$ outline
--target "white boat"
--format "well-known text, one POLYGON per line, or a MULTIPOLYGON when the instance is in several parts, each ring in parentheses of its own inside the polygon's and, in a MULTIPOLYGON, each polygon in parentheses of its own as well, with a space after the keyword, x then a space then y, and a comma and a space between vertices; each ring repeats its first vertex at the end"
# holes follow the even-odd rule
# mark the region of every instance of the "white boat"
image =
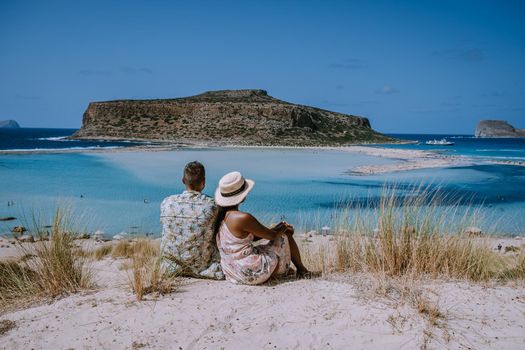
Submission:
POLYGON ((454 145, 454 142, 452 142, 448 141, 444 138, 440 140, 432 140, 426 141, 426 144, 429 145, 449 146, 454 145))

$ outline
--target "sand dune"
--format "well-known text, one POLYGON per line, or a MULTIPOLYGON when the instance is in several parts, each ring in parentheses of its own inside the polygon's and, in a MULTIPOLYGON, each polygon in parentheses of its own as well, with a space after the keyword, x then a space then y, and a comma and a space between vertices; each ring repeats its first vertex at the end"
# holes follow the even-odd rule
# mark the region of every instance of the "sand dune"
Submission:
POLYGON ((494 287, 455 282, 425 282, 419 287, 438 307, 444 318, 432 327, 427 317, 394 294, 380 297, 375 290, 375 282, 363 275, 337 275, 311 280, 293 280, 272 285, 256 286, 235 285, 224 281, 212 281, 185 279, 177 292, 156 298, 150 296, 138 302, 128 287, 126 273, 118 268, 123 261, 108 258, 95 263, 97 290, 70 296, 49 303, 6 313, 0 319, 15 321, 15 328, 0 336, 0 342, 5 349, 218 349, 402 349, 423 347, 436 348, 516 349, 525 347, 525 293, 523 288, 508 286, 494 287))

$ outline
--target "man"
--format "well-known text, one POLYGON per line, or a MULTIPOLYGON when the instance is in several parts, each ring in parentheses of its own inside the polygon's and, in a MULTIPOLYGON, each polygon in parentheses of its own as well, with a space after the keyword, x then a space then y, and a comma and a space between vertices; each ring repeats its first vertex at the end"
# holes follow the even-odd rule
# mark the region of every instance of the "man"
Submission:
POLYGON ((213 198, 207 196, 201 192, 205 186, 205 169, 201 163, 196 161, 188 163, 185 167, 182 181, 187 189, 181 194, 173 195, 165 198, 161 205, 161 221, 163 229, 161 246, 163 258, 163 265, 171 271, 184 276, 218 279, 224 278, 220 265, 220 256, 216 245, 214 236, 218 210, 213 198))

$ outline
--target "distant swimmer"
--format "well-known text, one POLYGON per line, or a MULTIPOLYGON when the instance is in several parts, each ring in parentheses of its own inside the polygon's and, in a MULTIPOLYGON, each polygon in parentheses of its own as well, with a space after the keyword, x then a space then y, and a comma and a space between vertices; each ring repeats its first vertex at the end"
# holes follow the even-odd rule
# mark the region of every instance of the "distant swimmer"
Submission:
POLYGON ((144 198, 144 202, 145 204, 149 203, 149 200, 145 199, 144 198))
POLYGON ((80 198, 84 198, 83 193, 82 195, 81 193, 80 198))

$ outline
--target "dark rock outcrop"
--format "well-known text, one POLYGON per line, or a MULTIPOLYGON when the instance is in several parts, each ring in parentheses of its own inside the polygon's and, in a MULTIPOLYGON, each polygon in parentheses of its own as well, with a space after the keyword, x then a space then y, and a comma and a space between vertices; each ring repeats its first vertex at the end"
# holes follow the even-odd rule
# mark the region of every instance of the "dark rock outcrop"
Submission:
POLYGON ((11 232, 14 233, 19 233, 21 234, 27 231, 27 229, 23 226, 16 226, 12 228, 11 232))
POLYGON ((82 128, 72 136, 77 139, 138 139, 213 144, 264 145, 337 145, 355 143, 392 142, 392 139, 373 130, 367 118, 338 113, 302 105, 293 104, 273 98, 263 90, 225 90, 208 92, 198 95, 184 98, 145 100, 122 100, 90 103, 83 116, 82 128))
POLYGON ((492 138, 503 137, 512 138, 517 137, 525 137, 525 130, 516 129, 506 121, 502 120, 483 120, 478 123, 475 133, 475 137, 483 137, 492 138))
POLYGON ((0 128, 20 128, 20 125, 14 120, 4 120, 0 121, 0 128))

